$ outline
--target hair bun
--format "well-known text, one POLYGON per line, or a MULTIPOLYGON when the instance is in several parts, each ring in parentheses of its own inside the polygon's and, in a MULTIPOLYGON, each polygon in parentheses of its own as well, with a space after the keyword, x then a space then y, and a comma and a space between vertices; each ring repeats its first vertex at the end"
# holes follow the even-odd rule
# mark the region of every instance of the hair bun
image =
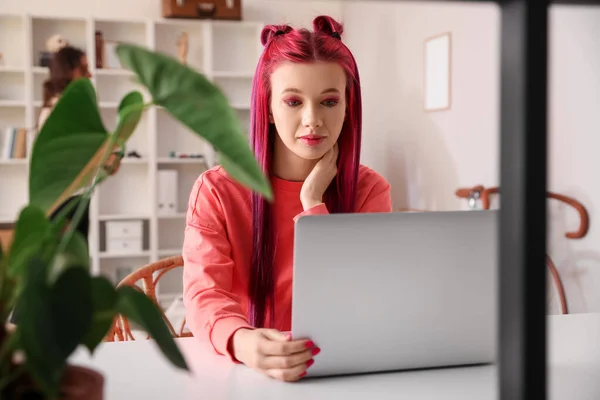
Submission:
POLYGON ((292 31, 292 27, 288 25, 266 25, 262 30, 260 38, 263 46, 270 42, 274 37, 282 34, 286 34, 292 31))
POLYGON ((341 24, 331 17, 325 15, 316 17, 313 21, 313 27, 315 32, 320 32, 338 39, 341 39, 343 32, 343 25, 341 24))

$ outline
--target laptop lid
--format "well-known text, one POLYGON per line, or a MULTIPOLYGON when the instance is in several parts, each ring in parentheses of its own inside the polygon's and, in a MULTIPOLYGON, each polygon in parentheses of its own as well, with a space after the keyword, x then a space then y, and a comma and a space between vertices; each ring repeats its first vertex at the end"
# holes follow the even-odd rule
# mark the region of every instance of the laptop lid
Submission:
POLYGON ((296 224, 295 237, 292 312, 292 332, 294 337, 309 337, 322 349, 309 370, 307 376, 315 376, 488 363, 496 360, 496 318, 497 210, 413 213, 341 214, 302 217, 296 224))

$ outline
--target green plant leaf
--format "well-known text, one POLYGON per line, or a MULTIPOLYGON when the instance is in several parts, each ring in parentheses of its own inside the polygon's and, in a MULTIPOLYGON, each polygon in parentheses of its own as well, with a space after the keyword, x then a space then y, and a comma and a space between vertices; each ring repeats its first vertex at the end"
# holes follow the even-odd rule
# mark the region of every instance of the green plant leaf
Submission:
POLYGON ((50 224, 46 218, 43 211, 34 205, 28 205, 22 209, 15 225, 13 242, 9 251, 7 264, 8 266, 8 275, 14 277, 21 274, 31 258, 39 253, 50 224))
POLYGON ((117 143, 120 145, 126 142, 134 132, 142 116, 144 108, 144 100, 142 94, 137 91, 132 91, 125 96, 120 103, 118 111, 119 115, 119 123, 114 133, 117 143))
POLYGON ((83 343, 89 350, 92 354, 97 346, 103 339, 110 328, 116 314, 117 294, 110 281, 103 277, 98 276, 91 279, 91 291, 93 308, 92 323, 90 328, 83 339, 83 343))
POLYGON ((22 347, 26 357, 27 368, 32 377, 47 395, 56 397, 61 376, 65 366, 65 359, 62 355, 54 336, 51 295, 50 287, 46 283, 46 264, 38 258, 33 258, 29 261, 24 278, 24 288, 18 304, 19 312, 19 318, 17 330, 22 347))
POLYGON ((82 268, 70 268, 63 272, 55 283, 51 288, 52 326, 53 336, 62 358, 66 360, 81 342, 84 337, 89 330, 92 322, 92 289, 91 280, 88 272, 82 268))
POLYGON ((160 349, 167 358, 176 366, 183 369, 188 370, 187 365, 174 340, 156 304, 144 294, 129 286, 124 286, 117 289, 118 296, 117 311, 134 322, 138 324, 150 334, 155 340, 160 349))
POLYGON ((68 85, 43 126, 33 146, 29 178, 29 192, 30 204, 37 206, 46 212, 50 211, 67 198, 78 189, 88 184, 91 179, 91 174, 85 172, 86 167, 105 141, 108 133, 102 123, 97 104, 95 91, 89 79, 82 78, 74 81, 68 85))
POLYGON ((135 73, 140 83, 148 89, 152 96, 154 104, 163 107, 179 121, 201 136, 230 161, 227 171, 236 181, 272 200, 272 191, 270 183, 259 166, 249 145, 238 117, 221 90, 202 75, 166 55, 150 51, 138 46, 127 44, 119 44, 116 51, 122 65, 135 73))

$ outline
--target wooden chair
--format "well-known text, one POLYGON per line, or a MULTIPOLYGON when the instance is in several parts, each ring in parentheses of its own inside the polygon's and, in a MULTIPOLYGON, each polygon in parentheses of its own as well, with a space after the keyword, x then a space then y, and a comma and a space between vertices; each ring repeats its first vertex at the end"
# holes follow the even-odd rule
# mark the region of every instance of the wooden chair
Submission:
MULTIPOLYGON (((154 303, 158 305, 165 322, 174 337, 188 337, 192 336, 192 332, 184 332, 186 319, 184 318, 178 330, 176 331, 157 301, 156 286, 159 280, 168 272, 176 268, 183 267, 183 260, 181 255, 166 258, 144 266, 125 277, 116 287, 127 285, 132 287, 147 295, 154 303), (137 285, 141 280, 143 288, 137 285)), ((122 315, 118 315, 113 322, 113 326, 107 335, 104 340, 108 342, 119 341, 135 340, 128 319, 122 315)))
MULTIPOLYGON (((589 228, 589 215, 585 207, 577 200, 563 195, 551 192, 547 192, 547 198, 557 200, 566 204, 572 207, 578 212, 580 220, 580 224, 577 230, 565 233, 565 237, 569 239, 580 239, 587 235, 589 228)), ((491 195, 499 195, 500 191, 498 187, 492 187, 486 188, 482 185, 478 185, 470 188, 459 188, 455 193, 457 197, 467 199, 471 202, 480 200, 482 209, 490 209, 490 199, 491 195)), ((546 264, 551 275, 559 297, 561 313, 568 314, 567 302, 562 281, 558 271, 553 261, 550 256, 546 253, 546 264)))

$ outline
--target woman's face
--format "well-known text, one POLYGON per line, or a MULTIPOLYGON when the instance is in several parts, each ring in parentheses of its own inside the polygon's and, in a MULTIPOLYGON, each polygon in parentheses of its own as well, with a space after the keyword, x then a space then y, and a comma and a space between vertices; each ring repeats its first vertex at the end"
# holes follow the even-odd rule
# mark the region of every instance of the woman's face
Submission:
POLYGON ((89 67, 88 63, 87 58, 84 54, 80 60, 80 65, 79 67, 74 69, 73 72, 73 80, 84 77, 86 78, 90 78, 91 77, 91 73, 89 71, 89 67))
POLYGON ((345 97, 346 77, 343 68, 335 63, 318 62, 314 63, 290 63, 286 62, 277 67, 271 76, 270 122, 274 123, 280 139, 287 149, 303 159, 314 160, 322 157, 335 145, 341 132, 346 112, 346 101, 345 97))

